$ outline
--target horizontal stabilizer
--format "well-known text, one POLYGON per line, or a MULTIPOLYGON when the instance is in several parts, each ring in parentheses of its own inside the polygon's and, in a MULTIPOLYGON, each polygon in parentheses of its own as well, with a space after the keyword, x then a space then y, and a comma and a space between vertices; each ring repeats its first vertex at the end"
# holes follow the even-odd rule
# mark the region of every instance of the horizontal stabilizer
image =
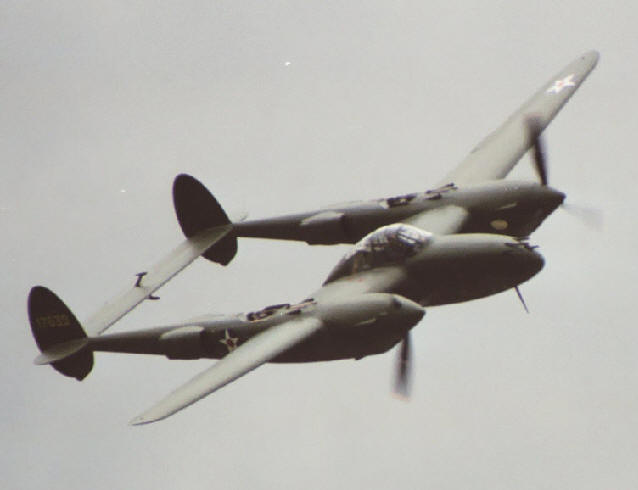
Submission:
MULTIPOLYGON (((215 198, 202 183, 190 175, 180 174, 175 178, 173 186, 173 198, 176 215, 179 223, 185 236, 189 238, 204 230, 212 227, 232 224, 221 206, 215 198)), ((211 247, 202 254, 207 259, 221 264, 226 265, 233 259, 237 251, 237 239, 233 234, 229 234, 211 247)))
POLYGON ((73 340, 59 344, 57 344, 43 352, 34 359, 34 364, 39 365, 53 364, 55 362, 70 356, 81 350, 88 345, 88 338, 83 338, 81 339, 73 340))
POLYGON ((135 285, 123 292, 107 303, 84 323, 87 332, 93 336, 101 333, 143 301, 152 297, 153 293, 192 262, 204 252, 228 234, 232 227, 231 225, 226 225, 204 230, 188 238, 180 245, 152 267, 148 272, 138 274, 138 279, 135 285))
POLYGON ((297 320, 292 320, 275 326, 254 337, 231 352, 211 367, 201 373, 179 388, 148 410, 131 421, 131 425, 137 425, 151 423, 165 418, 201 399, 275 357, 279 354, 310 336, 322 326, 322 322, 316 318, 302 318, 297 320))

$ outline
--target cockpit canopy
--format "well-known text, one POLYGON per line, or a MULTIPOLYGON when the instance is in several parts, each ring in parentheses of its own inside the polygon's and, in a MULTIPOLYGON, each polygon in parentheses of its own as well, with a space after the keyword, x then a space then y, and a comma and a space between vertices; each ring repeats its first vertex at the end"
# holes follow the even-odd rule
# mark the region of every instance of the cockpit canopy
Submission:
POLYGON ((356 244, 350 252, 346 254, 331 272, 324 284, 331 282, 348 275, 386 265, 401 263, 417 253, 427 245, 431 239, 432 234, 410 225, 402 224, 396 224, 382 227, 369 234, 356 244))

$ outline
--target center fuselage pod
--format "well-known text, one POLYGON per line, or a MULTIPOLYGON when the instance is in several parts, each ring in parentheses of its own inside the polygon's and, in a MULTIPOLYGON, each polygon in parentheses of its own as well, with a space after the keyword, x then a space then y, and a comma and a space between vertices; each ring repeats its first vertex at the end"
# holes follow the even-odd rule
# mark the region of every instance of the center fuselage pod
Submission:
POLYGON ((408 276, 404 289, 407 297, 412 299, 424 306, 431 306, 458 303, 481 298, 495 294, 517 286, 535 276, 544 267, 544 260, 534 247, 524 242, 519 242, 505 236, 482 234, 436 236, 431 245, 407 264, 408 276))
POLYGON ((395 225, 382 228, 359 243, 332 271, 322 289, 315 293, 316 298, 329 298, 335 295, 369 292, 390 292, 401 295, 424 306, 431 306, 457 303, 485 297, 510 289, 531 278, 543 268, 544 260, 534 247, 506 236, 490 234, 462 234, 443 236, 436 236, 407 225, 395 225), (401 242, 401 232, 397 230, 408 230, 411 236, 393 248, 391 244, 401 242), (385 244, 383 248, 378 247, 375 241, 385 244))

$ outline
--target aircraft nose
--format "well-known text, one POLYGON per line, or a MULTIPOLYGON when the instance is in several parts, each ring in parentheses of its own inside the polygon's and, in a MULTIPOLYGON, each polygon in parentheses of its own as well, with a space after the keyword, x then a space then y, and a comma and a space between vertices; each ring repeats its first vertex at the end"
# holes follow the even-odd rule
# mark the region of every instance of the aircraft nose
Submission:
POLYGON ((542 269, 545 262, 543 257, 538 250, 538 246, 530 244, 530 243, 524 240, 512 241, 505 242, 505 246, 507 247, 506 254, 513 256, 518 264, 523 267, 525 273, 531 277, 542 269))
POLYGON ((535 248, 529 251, 528 256, 528 260, 533 274, 535 274, 543 268, 545 263, 544 258, 535 248))
POLYGON ((566 194, 558 190, 548 186, 543 188, 546 195, 545 199, 549 203, 552 210, 555 209, 563 203, 566 197, 566 194))

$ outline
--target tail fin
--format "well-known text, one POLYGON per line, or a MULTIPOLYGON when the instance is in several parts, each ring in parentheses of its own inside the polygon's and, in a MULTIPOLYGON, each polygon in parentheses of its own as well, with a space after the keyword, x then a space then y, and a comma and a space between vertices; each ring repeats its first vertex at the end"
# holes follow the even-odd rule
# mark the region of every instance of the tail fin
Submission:
POLYGON ((31 289, 28 299, 28 313, 33 335, 38 346, 42 353, 36 360, 36 364, 50 364, 59 372, 66 376, 82 380, 89 374, 93 366, 93 355, 91 351, 85 348, 88 343, 87 336, 77 319, 67 306, 50 290, 41 286, 36 286, 31 289))
MULTIPOLYGON (((173 200, 177 218, 185 236, 189 238, 202 231, 211 227, 230 224, 230 220, 219 203, 203 184, 190 175, 180 174, 175 178, 173 186, 173 200)), ((232 230, 228 235, 205 251, 202 255, 209 260, 226 265, 233 259, 237 251, 237 239, 232 230)))

